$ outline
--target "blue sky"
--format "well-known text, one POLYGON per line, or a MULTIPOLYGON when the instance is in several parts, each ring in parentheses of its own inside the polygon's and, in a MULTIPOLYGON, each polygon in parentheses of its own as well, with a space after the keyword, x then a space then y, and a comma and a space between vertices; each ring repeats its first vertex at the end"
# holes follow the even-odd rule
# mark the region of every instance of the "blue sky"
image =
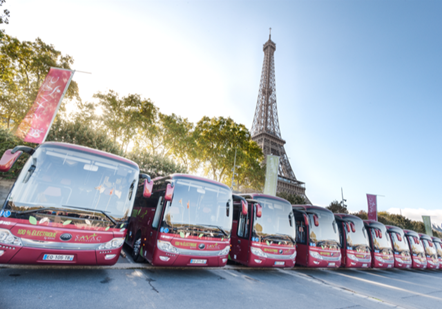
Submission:
POLYGON ((95 92, 113 89, 121 94, 138 93, 153 100, 163 113, 176 113, 196 122, 203 116, 230 116, 250 129, 257 99, 263 57, 262 46, 268 38, 268 28, 272 27, 272 40, 277 44, 275 54, 277 97, 281 130, 292 166, 299 180, 306 182, 308 196, 315 204, 328 205, 333 199, 339 199, 342 186, 351 212, 366 208, 366 193, 381 194, 378 200, 379 210, 400 209, 439 216, 442 223, 441 198, 442 169, 440 134, 441 130, 442 66, 442 3, 438 1, 375 0, 325 1, 104 1, 23 0, 7 2, 4 6, 11 11, 10 24, 4 27, 8 33, 22 40, 32 40, 39 37, 75 59, 74 69, 93 72, 89 75, 77 73, 74 78, 79 84, 82 100, 89 101, 95 92))

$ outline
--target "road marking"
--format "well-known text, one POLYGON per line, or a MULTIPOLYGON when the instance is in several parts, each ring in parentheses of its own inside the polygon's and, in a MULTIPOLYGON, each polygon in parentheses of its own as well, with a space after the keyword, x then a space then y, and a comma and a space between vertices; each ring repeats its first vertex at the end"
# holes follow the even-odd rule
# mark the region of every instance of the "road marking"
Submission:
POLYGON ((340 286, 325 280, 301 273, 295 272, 288 270, 287 271, 278 269, 278 271, 282 272, 289 275, 300 278, 307 281, 322 285, 354 296, 362 298, 391 307, 402 309, 406 309, 405 308, 395 304, 370 296, 362 294, 342 286, 340 286))
POLYGON ((442 298, 440 298, 412 291, 389 285, 365 279, 354 277, 347 275, 335 272, 337 275, 350 278, 356 280, 376 285, 383 287, 389 288, 391 289, 400 291, 417 295, 424 297, 431 298, 431 299, 442 300, 442 298))
POLYGON ((227 273, 235 277, 237 277, 239 276, 235 274, 230 272, 231 271, 226 271, 227 273))
POLYGON ((429 288, 433 289, 434 287, 435 286, 430 286, 419 284, 404 280, 398 279, 393 278, 377 274, 372 273, 370 272, 366 272, 357 270, 357 272, 359 272, 363 274, 368 274, 370 275, 379 277, 402 282, 413 285, 421 286, 422 287, 429 288))

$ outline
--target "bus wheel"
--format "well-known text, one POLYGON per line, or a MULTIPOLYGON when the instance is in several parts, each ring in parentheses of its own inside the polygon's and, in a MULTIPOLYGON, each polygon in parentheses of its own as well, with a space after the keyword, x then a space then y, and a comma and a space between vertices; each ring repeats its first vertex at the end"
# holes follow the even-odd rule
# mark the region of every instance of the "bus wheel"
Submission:
POLYGON ((140 255, 141 247, 141 237, 142 236, 138 235, 137 236, 134 243, 132 253, 132 257, 134 261, 134 262, 138 263, 142 262, 144 258, 140 255))

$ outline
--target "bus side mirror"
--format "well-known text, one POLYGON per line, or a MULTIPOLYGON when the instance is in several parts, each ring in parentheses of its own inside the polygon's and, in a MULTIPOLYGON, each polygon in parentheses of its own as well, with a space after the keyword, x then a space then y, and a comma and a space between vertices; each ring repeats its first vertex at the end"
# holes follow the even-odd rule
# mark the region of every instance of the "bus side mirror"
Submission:
POLYGON ((400 242, 402 241, 402 236, 399 234, 397 234, 397 237, 400 242))
POLYGON ((303 214, 304 220, 305 225, 308 226, 309 224, 308 218, 306 214, 303 214))
POLYGON ((350 224, 352 232, 355 233, 356 229, 355 230, 355 226, 353 222, 350 223, 350 224))
POLYGON ((382 231, 379 230, 379 238, 382 238, 382 231))
POLYGON ((153 187, 153 181, 149 179, 145 179, 144 182, 143 197, 145 198, 149 198, 151 196, 153 187))
POLYGON ((319 224, 318 216, 316 215, 313 216, 314 220, 314 224, 316 227, 320 225, 319 224))
POLYGON ((18 151, 14 153, 13 154, 11 149, 9 149, 5 151, 1 159, 0 160, 0 172, 7 172, 11 169, 15 162, 16 162, 23 152, 22 151, 18 151))
POLYGON ((171 201, 173 196, 174 191, 174 187, 171 183, 167 184, 166 192, 165 196, 165 200, 167 201, 171 201))
POLYGON ((350 230, 350 224, 348 223, 345 224, 346 226, 347 231, 349 234, 350 230))
POLYGON ((429 241, 428 242, 429 246, 432 247, 433 247, 433 243, 429 241))
POLYGON ((248 212, 248 203, 245 201, 241 200, 242 210, 242 215, 247 216, 248 212))
POLYGON ((256 204, 256 217, 260 218, 262 215, 262 206, 260 204, 256 204))

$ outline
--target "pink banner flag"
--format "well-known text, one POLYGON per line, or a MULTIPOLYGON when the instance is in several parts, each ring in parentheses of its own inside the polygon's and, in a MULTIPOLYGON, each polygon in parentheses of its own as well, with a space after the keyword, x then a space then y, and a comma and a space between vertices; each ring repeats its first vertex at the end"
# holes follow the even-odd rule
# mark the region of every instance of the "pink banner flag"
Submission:
POLYGON ((20 124, 15 135, 27 142, 40 144, 44 142, 66 91, 74 74, 74 71, 56 68, 51 68, 43 83, 40 88, 34 103, 23 120, 20 124))
POLYGON ((365 194, 367 195, 368 209, 368 219, 371 220, 377 221, 377 196, 375 195, 369 194, 365 194))

